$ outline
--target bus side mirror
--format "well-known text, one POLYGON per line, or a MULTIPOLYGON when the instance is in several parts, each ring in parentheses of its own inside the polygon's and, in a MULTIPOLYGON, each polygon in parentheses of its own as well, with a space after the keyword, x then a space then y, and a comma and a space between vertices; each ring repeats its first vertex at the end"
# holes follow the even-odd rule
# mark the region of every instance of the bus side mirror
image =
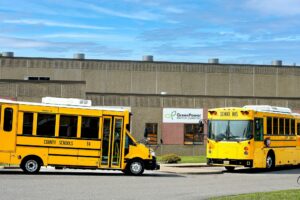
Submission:
POLYGON ((201 119, 198 124, 199 128, 198 129, 199 132, 203 132, 204 130, 204 123, 201 119))
POLYGON ((146 128, 145 127, 144 134, 144 138, 147 138, 149 133, 148 129, 146 128))
POLYGON ((160 143, 163 144, 163 140, 161 139, 160 138, 160 143))
POLYGON ((199 123, 199 127, 202 128, 204 127, 204 124, 202 120, 200 120, 199 123))

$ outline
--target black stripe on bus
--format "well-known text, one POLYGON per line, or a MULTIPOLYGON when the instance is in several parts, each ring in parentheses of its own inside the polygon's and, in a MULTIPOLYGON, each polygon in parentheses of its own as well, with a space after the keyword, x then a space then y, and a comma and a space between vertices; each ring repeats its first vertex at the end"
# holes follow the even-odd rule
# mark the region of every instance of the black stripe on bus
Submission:
POLYGON ((94 150, 101 151, 101 149, 89 148, 82 148, 66 147, 50 146, 35 145, 31 145, 17 144, 16 146, 31 147, 47 148, 55 148, 66 149, 81 150, 94 150))
POLYGON ((57 156, 72 157, 81 157, 96 158, 100 158, 100 156, 90 156, 78 155, 74 155, 60 154, 48 154, 48 156, 57 156))
POLYGON ((77 140, 86 140, 97 141, 101 141, 101 139, 93 139, 85 138, 69 137, 63 137, 49 136, 33 135, 27 135, 17 134, 18 137, 22 136, 23 137, 36 137, 41 138, 41 137, 46 139, 50 138, 48 139, 62 139, 77 140))
POLYGON ((272 146, 270 147, 264 147, 268 149, 271 148, 296 148, 296 146, 272 146))
POLYGON ((277 135, 269 134, 265 134, 265 136, 272 137, 289 137, 300 136, 295 134, 291 135, 277 135))

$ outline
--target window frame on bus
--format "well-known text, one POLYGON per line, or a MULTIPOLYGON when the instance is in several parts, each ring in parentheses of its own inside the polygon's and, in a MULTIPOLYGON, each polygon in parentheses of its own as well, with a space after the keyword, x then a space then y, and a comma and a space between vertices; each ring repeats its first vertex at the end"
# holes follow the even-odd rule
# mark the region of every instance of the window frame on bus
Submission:
POLYGON ((59 115, 58 128, 57 126, 58 130, 58 137, 61 138, 74 138, 74 139, 78 137, 78 125, 79 117, 78 115, 66 114, 61 114, 59 115), (74 125, 67 125, 67 130, 66 135, 60 135, 62 134, 61 130, 62 126, 61 119, 62 121, 62 117, 67 117, 74 118, 76 122, 72 123, 74 125), (69 137, 68 134, 69 130, 71 134, 69 137), (72 134, 74 130, 75 130, 75 134, 72 134))
POLYGON ((80 122, 80 139, 91 140, 99 140, 101 137, 101 116, 84 115, 83 115, 79 118, 81 119, 80 122), (83 129, 82 125, 84 120, 83 119, 85 118, 97 118, 98 120, 98 125, 97 138, 86 137, 82 137, 83 133, 83 129))
MULTIPOLYGON (((43 137, 56 137, 57 123, 57 114, 49 113, 37 113, 36 124, 36 136, 43 137), (48 116, 46 115, 54 117, 54 122, 51 123, 54 123, 54 127, 53 132, 54 130, 53 134, 49 135, 51 134, 39 134, 39 116, 42 116, 40 115, 48 116)), ((43 120, 42 118, 41 122, 43 120)))

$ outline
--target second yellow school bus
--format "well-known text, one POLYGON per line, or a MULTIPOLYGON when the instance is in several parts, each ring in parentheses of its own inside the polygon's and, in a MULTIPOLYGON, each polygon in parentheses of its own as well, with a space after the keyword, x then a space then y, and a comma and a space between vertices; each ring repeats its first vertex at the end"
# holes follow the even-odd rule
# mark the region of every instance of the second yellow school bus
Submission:
POLYGON ((209 165, 219 165, 224 166, 228 170, 234 170, 236 166, 242 166, 254 168, 272 168, 283 165, 296 165, 300 164, 300 134, 300 122, 300 118, 299 114, 292 113, 289 108, 266 106, 263 105, 259 106, 246 106, 239 108, 234 107, 210 109, 208 112, 208 128, 207 151, 207 161, 209 165))
POLYGON ((153 150, 138 142, 129 134, 130 116, 128 109, 116 109, 91 106, 89 101, 76 99, 50 98, 45 98, 43 103, 33 103, 5 100, 0 100, 0 164, 20 165, 24 172, 29 173, 37 173, 41 166, 53 166, 57 168, 74 168, 103 169, 122 170, 125 174, 141 175, 145 169, 154 170, 159 168, 153 150))

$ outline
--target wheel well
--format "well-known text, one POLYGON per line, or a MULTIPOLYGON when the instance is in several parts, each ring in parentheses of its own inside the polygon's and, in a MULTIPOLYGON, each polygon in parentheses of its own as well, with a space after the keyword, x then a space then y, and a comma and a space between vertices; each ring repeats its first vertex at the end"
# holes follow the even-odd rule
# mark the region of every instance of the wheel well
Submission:
POLYGON ((130 162, 133 161, 138 160, 144 163, 144 160, 138 157, 134 157, 136 158, 133 158, 129 160, 130 162))
POLYGON ((273 159, 274 163, 273 164, 275 167, 275 152, 273 150, 269 150, 269 151, 267 155, 267 156, 270 155, 273 159))
POLYGON ((22 159, 21 165, 23 165, 26 160, 33 159, 39 162, 42 167, 43 165, 43 161, 39 156, 33 155, 29 155, 25 157, 22 159))
POLYGON ((129 165, 128 164, 132 162, 137 160, 142 162, 144 166, 145 164, 144 160, 138 157, 133 158, 129 159, 126 165, 126 169, 129 165))

